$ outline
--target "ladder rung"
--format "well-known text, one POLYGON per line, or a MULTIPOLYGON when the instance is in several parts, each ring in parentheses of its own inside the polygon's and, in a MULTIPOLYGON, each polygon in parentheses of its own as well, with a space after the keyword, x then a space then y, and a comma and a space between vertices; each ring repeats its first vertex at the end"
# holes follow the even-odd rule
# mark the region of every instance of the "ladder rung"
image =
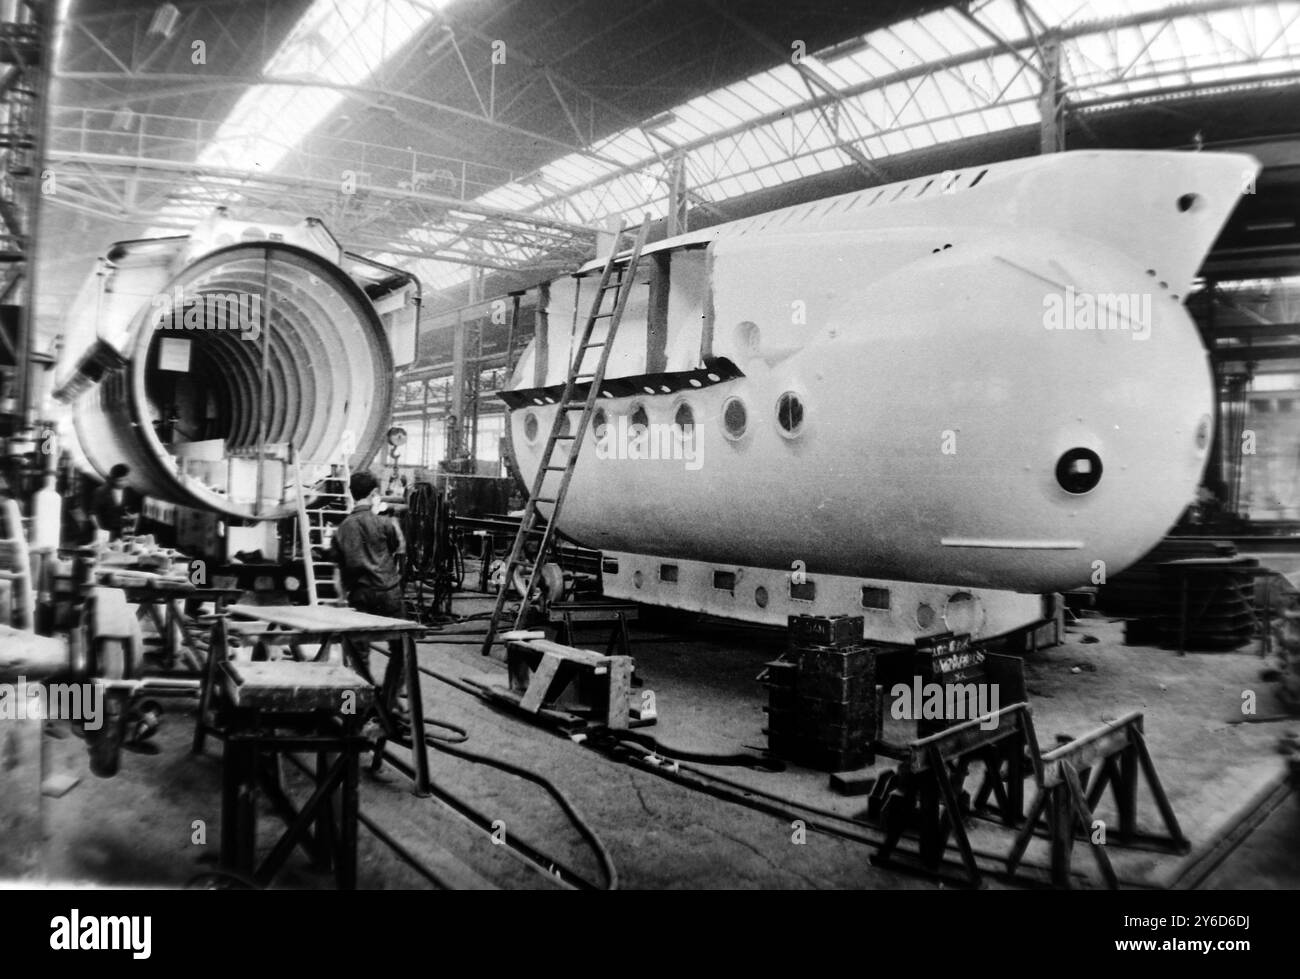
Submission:
POLYGON ((554 440, 573 440, 577 437, 573 434, 561 434, 554 436, 554 440))
POLYGON ((556 498, 537 497, 532 501, 534 504, 541 503, 556 503, 556 498))
POLYGON ((569 467, 565 466, 548 466, 543 467, 545 471, 564 471, 569 467))
POLYGON ((589 342, 583 345, 582 345, 581 349, 586 350, 595 347, 604 347, 607 343, 604 341, 597 342, 589 342))
POLYGON ((609 312, 598 313, 590 317, 594 320, 604 318, 609 318, 614 315, 613 310, 609 312))

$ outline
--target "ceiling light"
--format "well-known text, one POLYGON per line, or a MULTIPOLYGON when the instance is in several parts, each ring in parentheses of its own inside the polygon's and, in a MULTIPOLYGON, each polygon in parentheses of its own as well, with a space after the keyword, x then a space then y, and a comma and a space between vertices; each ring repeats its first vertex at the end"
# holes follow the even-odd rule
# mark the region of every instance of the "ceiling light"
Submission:
POLYGON ((160 36, 165 39, 170 39, 180 18, 180 11, 173 3, 162 3, 156 10, 147 30, 147 36, 160 36))

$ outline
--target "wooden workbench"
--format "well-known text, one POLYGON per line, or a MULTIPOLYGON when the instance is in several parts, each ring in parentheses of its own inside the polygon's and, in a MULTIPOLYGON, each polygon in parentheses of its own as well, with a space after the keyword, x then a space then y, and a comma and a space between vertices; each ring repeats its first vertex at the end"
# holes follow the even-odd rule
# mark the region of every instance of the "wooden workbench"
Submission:
POLYGON ((361 676, 343 665, 286 661, 269 662, 221 662, 219 672, 219 734, 224 739, 221 841, 222 865, 264 887, 276 876, 295 847, 302 846, 318 867, 334 870, 339 888, 351 890, 356 886, 359 756, 368 743, 359 731, 375 692, 361 676), (264 759, 298 751, 315 752, 317 788, 302 806, 294 805, 279 777, 279 766, 264 764, 264 759), (287 826, 259 867, 255 865, 258 837, 257 794, 267 798, 287 826), (331 799, 338 796, 340 817, 336 826, 331 799))
MULTIPOLYGON (((201 695, 193 748, 194 753, 202 753, 206 734, 215 732, 208 721, 212 689, 218 665, 227 659, 229 633, 234 626, 241 635, 267 645, 288 645, 297 655, 301 645, 321 644, 315 662, 346 662, 349 655, 355 663, 358 645, 384 641, 400 643, 404 662, 410 712, 411 734, 416 773, 416 795, 429 795, 428 759, 415 638, 432 630, 417 622, 369 614, 349 608, 329 606, 264 606, 233 604, 215 618, 207 672, 201 695), (331 651, 336 642, 341 656, 332 658, 331 651)), ((388 712, 388 696, 382 696, 376 701, 380 716, 391 737, 397 733, 397 726, 388 712)))

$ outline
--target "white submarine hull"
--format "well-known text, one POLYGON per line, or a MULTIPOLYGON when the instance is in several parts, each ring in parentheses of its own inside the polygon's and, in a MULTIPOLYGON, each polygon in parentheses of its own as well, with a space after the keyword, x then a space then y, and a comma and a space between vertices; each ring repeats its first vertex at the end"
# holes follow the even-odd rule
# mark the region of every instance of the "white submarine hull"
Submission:
MULTIPOLYGON (((773 624, 796 612, 864 614, 869 637, 902 642, 949 629, 991 637, 1042 617, 1041 596, 1104 580, 1151 549, 1194 497, 1212 438, 1213 388, 1206 353, 1183 303, 1201 262, 1258 166, 1251 157, 1230 154, 1104 151, 1059 154, 936 175, 778 211, 656 243, 641 264, 649 289, 636 289, 615 341, 598 416, 585 438, 558 529, 568 538, 606 553, 605 594, 773 624), (694 422, 689 440, 667 438, 678 422, 694 422), (626 436, 648 426, 652 444, 626 436)), ((513 453, 525 480, 532 482, 594 287, 596 264, 551 285, 536 338, 522 357, 507 393, 513 453)))

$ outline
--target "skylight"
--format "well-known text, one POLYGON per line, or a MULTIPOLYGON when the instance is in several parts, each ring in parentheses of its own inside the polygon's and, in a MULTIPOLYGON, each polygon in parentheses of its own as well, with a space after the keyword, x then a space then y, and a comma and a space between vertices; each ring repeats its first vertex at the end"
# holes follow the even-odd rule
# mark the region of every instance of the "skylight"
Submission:
MULTIPOLYGON (((390 57, 428 27, 438 9, 447 6, 450 0, 349 0, 314 0, 262 71, 265 77, 304 84, 262 84, 247 89, 195 161, 196 166, 251 174, 268 173, 276 169, 293 148, 336 110, 347 94, 341 89, 362 84, 390 57)), ((194 184, 180 193, 182 199, 196 198, 207 203, 175 203, 160 212, 172 220, 197 221, 222 199, 237 200, 237 192, 219 192, 216 200, 203 184, 194 184)), ((146 232, 148 236, 175 234, 173 229, 161 225, 146 232)))
MULTIPOLYGON (((554 160, 535 175, 499 187, 479 197, 477 202, 587 224, 603 224, 613 215, 636 221, 645 210, 662 217, 668 206, 666 157, 672 152, 684 154, 692 198, 716 203, 811 174, 853 166, 855 152, 872 161, 938 144, 1038 123, 1041 81, 1037 47, 1028 34, 1043 32, 1035 18, 1062 30, 1062 83, 1069 98, 1080 110, 1133 99, 1167 97, 1184 88, 1249 83, 1253 77, 1300 70, 1300 1, 1286 0, 1249 6, 1171 5, 1165 0, 1030 0, 1022 11, 1015 0, 991 0, 971 6, 972 18, 951 7, 868 33, 803 60, 809 79, 787 63, 690 100, 657 117, 651 138, 638 126, 604 137, 586 151, 554 160)), ((465 282, 471 271, 465 266, 422 260, 411 267, 435 290, 465 282)), ((498 261, 520 264, 533 259, 536 249, 519 247, 493 255, 498 261)))

